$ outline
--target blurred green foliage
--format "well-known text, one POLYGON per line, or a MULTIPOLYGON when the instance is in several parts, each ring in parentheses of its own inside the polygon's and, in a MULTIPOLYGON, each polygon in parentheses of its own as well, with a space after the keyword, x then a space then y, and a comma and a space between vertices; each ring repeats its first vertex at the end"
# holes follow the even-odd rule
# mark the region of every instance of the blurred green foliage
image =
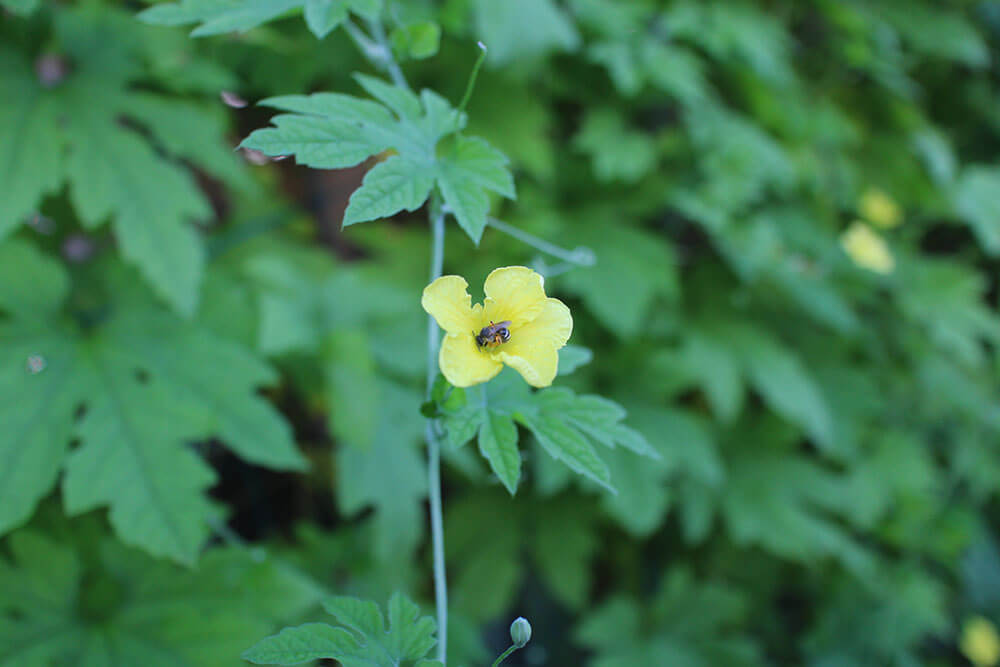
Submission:
POLYGON ((431 600, 421 442, 425 321, 418 302, 428 274, 429 236, 420 207, 433 187, 440 190, 468 235, 449 223, 444 269, 477 283, 493 267, 525 263, 547 275, 546 289, 572 307, 576 328, 554 388, 531 394, 508 375, 432 407, 449 426, 445 460, 445 515, 452 601, 450 664, 486 665, 507 645, 506 626, 519 614, 532 621, 533 641, 504 664, 595 665, 962 665, 961 629, 973 615, 1000 624, 1000 561, 994 539, 1000 483, 997 274, 1000 245, 1000 3, 993 0, 635 0, 387 0, 381 8, 395 53, 420 96, 399 98, 381 87, 343 27, 380 14, 377 0, 184 2, 145 9, 104 0, 73 4, 0 0, 0 535, 0 665, 236 665, 241 652, 282 625, 319 618, 316 601, 327 592, 384 601, 399 590, 423 604, 431 600), (302 165, 364 168, 327 172, 270 159, 266 139, 311 125, 301 96, 318 90, 342 94, 321 112, 342 120, 351 104, 367 114, 368 134, 338 121, 322 130, 353 141, 350 154, 295 153, 302 165), (522 230, 597 258, 589 268, 543 255, 486 223, 486 210, 522 230), (880 268, 840 239, 851 224, 861 224, 892 262, 880 268), (413 185, 406 198, 347 200, 351 192, 390 177, 413 185), (479 39, 490 51, 465 117, 456 114, 479 39), (397 123, 423 127, 424 142, 395 141, 397 123), (520 440, 519 459, 500 459, 500 438, 520 440), (269 128, 270 110, 242 103, 268 99, 285 113, 269 128), (388 221, 340 228, 345 208, 352 223, 403 211, 388 221))

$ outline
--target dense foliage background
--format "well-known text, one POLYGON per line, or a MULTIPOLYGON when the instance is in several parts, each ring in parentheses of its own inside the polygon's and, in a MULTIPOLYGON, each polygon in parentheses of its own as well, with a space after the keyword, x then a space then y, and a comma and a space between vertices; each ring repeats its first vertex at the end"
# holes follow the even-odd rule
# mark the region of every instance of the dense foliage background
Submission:
MULTIPOLYGON (((493 198, 491 212, 511 225, 563 246, 593 250, 593 267, 557 260, 489 226, 478 247, 449 219, 444 269, 477 285, 496 266, 525 263, 547 275, 546 288, 573 308, 575 345, 556 384, 618 401, 661 458, 600 447, 616 495, 554 461, 522 430, 524 469, 516 495, 510 496, 471 444, 445 450, 444 502, 451 605, 449 665, 487 665, 508 645, 507 626, 517 614, 531 619, 535 638, 506 665, 929 665, 995 664, 1000 656, 1000 557, 994 537, 1000 481, 997 280, 1000 250, 1000 2, 973 0, 646 1, 580 0, 387 0, 382 13, 409 81, 459 103, 481 39, 490 51, 468 108, 468 129, 505 153, 516 180, 517 199, 493 198)), ((233 146, 272 117, 260 98, 325 90, 367 96, 351 73, 378 74, 341 29, 326 33, 297 1, 188 2, 136 17, 144 6, 102 1, 0 0, 0 647, 0 665, 225 665, 277 628, 323 616, 317 602, 330 592, 384 601, 400 590, 432 609, 421 413, 426 329, 419 297, 428 275, 429 235, 424 211, 340 229, 348 198, 374 160, 347 170, 315 170, 233 146)), ((344 5, 364 15, 381 3, 355 0, 344 5)))

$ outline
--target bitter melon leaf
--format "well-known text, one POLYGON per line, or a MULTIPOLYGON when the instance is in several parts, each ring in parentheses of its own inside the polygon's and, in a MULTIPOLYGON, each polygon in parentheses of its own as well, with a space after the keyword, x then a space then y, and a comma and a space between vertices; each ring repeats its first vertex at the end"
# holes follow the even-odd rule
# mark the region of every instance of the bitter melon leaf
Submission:
POLYGON ((593 249, 596 256, 596 264, 583 270, 569 272, 560 278, 561 286, 581 298, 585 306, 608 329, 622 338, 632 338, 642 333, 647 325, 651 307, 659 298, 674 300, 680 292, 676 258, 672 246, 656 235, 625 224, 608 225, 607 220, 622 213, 602 208, 573 225, 571 241, 567 235, 567 244, 580 245, 593 249), (620 290, 614 286, 626 283, 632 287, 628 290, 620 290))
POLYGON ((389 217, 402 210, 413 211, 420 207, 426 200, 434 183, 433 177, 424 171, 420 164, 398 156, 394 156, 377 165, 367 172, 361 186, 351 197, 343 221, 344 226, 360 222, 389 217))
POLYGON ((623 118, 612 110, 598 109, 588 113, 573 141, 575 148, 590 156, 595 177, 602 182, 610 182, 619 181, 627 183, 635 183, 648 173, 655 165, 657 156, 655 147, 648 141, 646 136, 627 127, 623 118))
POLYGON ((752 326, 730 326, 728 332, 731 348, 742 367, 747 380, 763 397, 773 410, 790 421, 799 424, 820 447, 829 449, 833 444, 833 418, 821 390, 797 355, 765 331, 752 326))
POLYGON ((621 423, 627 413, 618 404, 598 396, 578 396, 568 389, 556 387, 532 393, 513 371, 506 370, 490 382, 476 389, 466 390, 467 401, 455 409, 444 405, 442 423, 447 441, 454 447, 460 446, 478 434, 480 451, 511 494, 515 492, 520 475, 520 456, 515 421, 529 429, 543 448, 554 458, 562 462, 574 471, 613 491, 607 466, 594 449, 593 441, 611 448, 619 446, 640 455, 659 458, 658 452, 649 445, 641 434, 621 423))
POLYGON ((549 0, 511 0, 499 3, 488 0, 474 0, 476 33, 489 48, 488 61, 495 66, 507 65, 515 62, 536 60, 554 51, 571 51, 576 49, 580 42, 580 37, 572 20, 561 7, 549 0))
POLYGON ((952 193, 953 206, 957 214, 971 227, 984 251, 991 256, 1000 255, 1000 204, 997 200, 996 193, 1000 183, 1000 169, 981 165, 973 165, 964 169, 960 175, 952 193))
POLYGON ((422 659, 436 644, 436 623, 430 615, 421 617, 419 607, 399 592, 388 601, 388 625, 377 603, 346 597, 335 597, 323 603, 327 612, 334 616, 340 625, 336 627, 321 623, 311 623, 282 630, 279 634, 264 639, 243 653, 243 658, 256 664, 271 664, 292 665, 324 658, 337 660, 345 667, 431 667, 440 663, 422 659))
POLYGON ((81 397, 89 394, 93 389, 79 370, 78 350, 71 336, 61 326, 53 326, 49 321, 33 322, 12 322, 0 320, 0 349, 4 358, 0 370, 0 422, 5 426, 0 433, 0 535, 24 522, 33 512, 37 503, 55 484, 73 434, 73 417, 81 397))
POLYGON ((156 560, 109 539, 85 547, 96 559, 31 529, 15 532, 8 540, 10 559, 0 559, 0 665, 6 667, 57 664, 99 664, 111 667, 152 666, 218 666, 242 664, 236 657, 247 643, 304 612, 318 600, 321 592, 314 582, 292 569, 270 560, 255 559, 248 550, 224 549, 209 551, 196 571, 156 560))
POLYGON ((368 450, 373 444, 379 418, 379 390, 374 359, 368 337, 359 329, 339 329, 330 334, 323 347, 322 354, 327 391, 331 394, 328 401, 330 431, 339 441, 368 450))
POLYGON ((581 508, 592 509, 589 499, 571 494, 549 499, 525 496, 512 500, 503 498, 499 493, 479 491, 449 504, 445 518, 446 548, 452 581, 451 598, 455 608, 481 622, 494 620, 510 606, 530 568, 558 600, 573 609, 579 609, 585 604, 593 581, 592 560, 599 547, 598 520, 593 512, 580 512, 581 508))
POLYGON ((490 191, 512 199, 516 194, 505 156, 478 137, 451 136, 464 126, 466 118, 435 93, 425 90, 419 95, 371 77, 359 75, 355 78, 379 103, 342 94, 324 93, 266 98, 262 103, 294 114, 280 114, 272 119, 273 126, 255 131, 241 144, 271 156, 294 155, 298 163, 315 168, 330 169, 350 167, 390 150, 396 153, 369 169, 360 188, 353 192, 342 224, 347 225, 388 217, 403 210, 412 211, 424 204, 435 184, 459 225, 477 244, 486 225, 490 191))
POLYGON ((729 534, 736 544, 755 544, 781 557, 802 562, 815 562, 817 558, 829 557, 836 558, 849 570, 862 574, 870 570, 872 558, 837 521, 837 515, 849 515, 852 508, 831 499, 850 497, 850 480, 801 457, 756 451, 741 453, 729 466, 729 477, 725 485, 721 508, 729 534))
POLYGON ((55 31, 73 65, 62 80, 44 86, 22 55, 0 48, 0 95, 7 101, 0 112, 0 176, 6 187, 0 206, 0 239, 37 211, 44 197, 55 193, 67 181, 76 213, 87 227, 97 227, 110 219, 123 255, 137 266, 159 295, 177 310, 189 316, 196 308, 205 257, 201 240, 192 222, 212 216, 211 208, 188 171, 162 154, 185 158, 236 185, 245 187, 249 184, 240 162, 223 146, 220 116, 190 103, 169 101, 157 95, 129 90, 130 83, 143 76, 141 47, 123 36, 120 13, 77 9, 62 12, 55 31), (153 137, 146 137, 138 128, 149 129, 153 137))
POLYGON ((201 240, 189 220, 209 218, 211 209, 199 193, 191 176, 175 166, 160 160, 150 146, 131 131, 123 128, 101 108, 94 105, 80 104, 68 124, 72 127, 73 147, 67 160, 66 173, 72 184, 71 197, 78 214, 86 225, 94 227, 111 216, 122 254, 140 269, 162 297, 184 314, 192 314, 196 307, 205 258, 201 240))
POLYGON ((51 312, 60 307, 69 287, 69 280, 60 263, 40 252, 30 243, 11 238, 7 243, 0 243, 0 312, 26 319, 44 318, 50 316, 51 312))
POLYGON ((350 11, 370 19, 377 16, 381 7, 381 0, 183 0, 173 4, 163 4, 150 8, 139 14, 141 20, 153 24, 174 26, 196 23, 200 24, 192 31, 191 36, 206 36, 234 32, 244 32, 285 15, 296 9, 303 9, 306 23, 311 32, 319 38, 323 38, 344 21, 350 11))
POLYGON ((725 582, 697 581, 687 569, 676 568, 664 579, 656 596, 645 608, 628 597, 616 597, 606 602, 584 619, 577 629, 577 642, 597 652, 592 664, 602 667, 626 667, 643 664, 666 664, 688 667, 703 665, 737 664, 750 666, 764 664, 758 648, 747 633, 741 631, 747 622, 747 608, 744 598, 725 582))
POLYGON ((28 15, 34 12, 40 4, 40 0, 2 0, 1 5, 13 13, 24 15, 28 15))
POLYGON ((216 436, 245 460, 277 469, 301 469, 306 464, 294 445, 290 429, 276 410, 255 392, 258 386, 275 382, 274 372, 242 348, 150 304, 147 291, 144 300, 123 301, 112 317, 86 331, 56 317, 33 319, 16 316, 0 321, 0 348, 6 361, 0 371, 0 410, 6 427, 0 437, 0 478, 4 483, 0 492, 0 531, 24 522, 64 466, 63 495, 66 511, 77 513, 108 505, 111 522, 123 541, 182 562, 193 562, 207 534, 207 521, 214 511, 202 492, 214 481, 214 474, 186 443, 216 436), (79 439, 79 446, 66 456, 70 440, 79 439))
POLYGON ((0 106, 0 178, 5 185, 4 196, 0 198, 0 239, 10 232, 34 209, 41 197, 55 191, 63 180, 59 157, 64 139, 54 129, 59 108, 54 99, 38 86, 28 65, 15 53, 0 49, 0 95, 6 102, 0 106))
POLYGON ((345 515, 353 516, 369 506, 374 507, 373 531, 374 550, 376 557, 383 561, 410 551, 420 542, 423 526, 421 505, 427 493, 426 471, 415 444, 422 438, 424 422, 419 413, 420 397, 414 391, 384 380, 377 386, 382 405, 371 448, 364 449, 354 446, 340 447, 336 462, 337 484, 336 490, 339 508, 345 515))

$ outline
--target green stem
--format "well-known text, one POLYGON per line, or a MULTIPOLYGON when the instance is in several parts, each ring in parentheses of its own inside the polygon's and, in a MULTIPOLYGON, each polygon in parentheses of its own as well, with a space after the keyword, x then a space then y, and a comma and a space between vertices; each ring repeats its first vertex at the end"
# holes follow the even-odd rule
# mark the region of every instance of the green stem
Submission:
MULTIPOLYGON (((433 420, 428 419, 425 428, 425 436, 428 448, 428 483, 433 560, 433 568, 438 635, 438 660, 446 665, 448 619, 443 520, 440 474, 440 444, 433 420)), ((388 72, 394 84, 406 90, 411 90, 400 67, 395 60, 381 20, 368 20, 371 39, 359 28, 349 21, 345 22, 345 29, 365 56, 375 64, 383 66, 388 72)), ((443 267, 445 220, 445 211, 436 197, 432 196, 429 206, 432 248, 430 277, 431 282, 441 276, 443 267)), ((429 315, 427 331, 427 377, 426 392, 429 399, 436 375, 436 360, 440 334, 436 321, 429 315)))
POLYGON ((394 84, 406 90, 410 90, 409 85, 405 78, 401 69, 392 54, 392 49, 382 24, 380 20, 368 20, 368 26, 375 43, 379 46, 382 53, 381 58, 382 63, 388 72, 394 84))
POLYGON ((380 46, 375 42, 358 26, 349 19, 347 19, 342 24, 345 31, 365 57, 370 61, 374 63, 380 63, 384 60, 384 55, 380 46))
POLYGON ((411 90, 401 69, 393 56, 390 44, 381 21, 377 20, 369 20, 367 23, 372 36, 367 35, 360 27, 348 19, 342 24, 346 33, 366 58, 375 65, 384 68, 389 74, 394 84, 406 90, 411 90))
POLYGON ((480 68, 487 54, 487 47, 481 42, 477 42, 477 46, 481 50, 471 72, 465 91, 458 108, 459 113, 463 112, 465 109, 474 89, 480 68))
POLYGON ((495 660, 492 667, 498 667, 502 661, 517 650, 519 648, 515 645, 511 645, 508 649, 495 660))
MULTIPOLYGON (((435 432, 433 420, 428 419, 425 428, 425 434, 428 447, 428 470, 429 496, 435 594, 438 628, 438 660, 446 665, 447 643, 447 585, 445 563, 440 474, 440 443, 435 432)), ((445 226, 445 214, 436 197, 432 197, 430 208, 430 220, 432 245, 430 278, 432 282, 442 275, 445 226)), ((433 317, 429 316, 427 334, 427 395, 429 399, 436 375, 438 346, 440 335, 438 326, 433 317)))
POLYGON ((592 249, 582 246, 578 247, 571 251, 551 243, 495 218, 488 218, 487 224, 492 227, 535 248, 540 251, 558 259, 580 266, 593 266, 596 262, 596 258, 592 249))

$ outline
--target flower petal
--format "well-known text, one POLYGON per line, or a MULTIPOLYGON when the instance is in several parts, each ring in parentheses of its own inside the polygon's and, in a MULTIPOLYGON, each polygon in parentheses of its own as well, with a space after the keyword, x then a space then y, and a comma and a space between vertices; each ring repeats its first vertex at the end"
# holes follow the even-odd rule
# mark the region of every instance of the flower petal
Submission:
POLYGON ((556 375, 558 364, 558 350, 565 345, 572 332, 572 317, 568 308, 558 299, 548 298, 544 300, 542 310, 534 320, 524 326, 512 331, 511 341, 500 347, 495 356, 519 372, 530 385, 537 387, 550 386, 556 375))
POLYGON ((557 348, 537 346, 523 351, 519 354, 506 351, 502 351, 497 355, 504 363, 518 371, 529 385, 540 388, 547 387, 551 385, 557 373, 558 359, 557 348))
POLYGON ((480 321, 471 307, 471 296, 467 293, 468 282, 460 276, 449 275, 439 277, 424 289, 421 302, 423 309, 435 319, 441 328, 450 334, 468 334, 481 328, 480 321))
POLYGON ((475 341, 474 336, 467 332, 460 334, 450 334, 444 337, 439 354, 439 366, 444 377, 455 387, 468 387, 488 381, 498 374, 503 366, 501 362, 480 350, 475 341))
POLYGON ((484 307, 486 321, 512 321, 511 329, 523 326, 535 318, 542 310, 546 296, 541 275, 527 267, 514 266, 494 269, 485 280, 484 289, 486 296, 484 307))

